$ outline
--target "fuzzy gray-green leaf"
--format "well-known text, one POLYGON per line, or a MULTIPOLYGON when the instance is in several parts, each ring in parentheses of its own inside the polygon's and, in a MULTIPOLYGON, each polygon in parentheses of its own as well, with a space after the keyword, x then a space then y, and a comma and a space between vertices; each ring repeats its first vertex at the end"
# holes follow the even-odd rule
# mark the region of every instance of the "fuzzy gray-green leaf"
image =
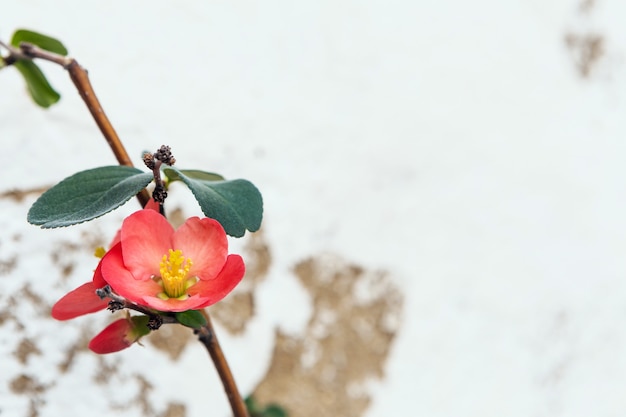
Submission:
POLYGON ((146 173, 136 168, 124 166, 106 166, 80 172, 65 179, 44 193, 30 208, 27 219, 29 223, 46 228, 64 227, 88 221, 101 216, 119 207, 144 188, 151 182, 153 177, 151 173, 146 173))
POLYGON ((181 180, 189 187, 205 215, 218 221, 230 236, 239 237, 243 236, 246 230, 253 232, 259 230, 262 220, 263 206, 262 197, 259 191, 251 182, 241 179, 220 181, 199 179, 186 175, 186 171, 178 170, 174 168, 166 168, 176 174, 166 174, 175 176, 181 180))

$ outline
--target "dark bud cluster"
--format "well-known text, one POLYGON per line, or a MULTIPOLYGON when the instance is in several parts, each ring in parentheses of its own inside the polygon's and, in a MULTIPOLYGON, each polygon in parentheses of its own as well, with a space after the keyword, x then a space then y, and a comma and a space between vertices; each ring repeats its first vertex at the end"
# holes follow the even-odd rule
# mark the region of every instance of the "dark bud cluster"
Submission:
POLYGON ((154 189, 152 194, 152 198, 157 202, 161 204, 163 204, 168 194, 166 190, 161 184, 157 184, 154 189))
POLYGON ((158 330, 161 326, 163 323, 163 318, 159 315, 153 315, 149 317, 149 322, 148 320, 147 327, 151 330, 158 330))
POLYGON ((155 165, 156 167, 154 155, 147 152, 143 154, 143 161, 147 168, 154 171, 155 165))
POLYGON ((123 309, 125 306, 123 302, 116 300, 113 300, 109 301, 107 309, 111 311, 112 312, 118 311, 123 309))
POLYGON ((158 160, 167 165, 172 166, 176 161, 171 152, 171 148, 169 146, 163 145, 157 150, 158 151, 154 154, 154 158, 158 160))

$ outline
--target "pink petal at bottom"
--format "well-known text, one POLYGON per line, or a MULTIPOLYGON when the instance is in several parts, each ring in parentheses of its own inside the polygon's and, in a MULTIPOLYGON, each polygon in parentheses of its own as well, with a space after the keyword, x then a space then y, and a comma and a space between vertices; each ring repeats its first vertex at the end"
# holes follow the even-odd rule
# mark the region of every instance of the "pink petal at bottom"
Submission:
POLYGON ((124 318, 112 323, 91 340, 88 346, 94 353, 101 354, 113 353, 129 347, 133 342, 127 339, 128 333, 133 329, 128 319, 124 318))

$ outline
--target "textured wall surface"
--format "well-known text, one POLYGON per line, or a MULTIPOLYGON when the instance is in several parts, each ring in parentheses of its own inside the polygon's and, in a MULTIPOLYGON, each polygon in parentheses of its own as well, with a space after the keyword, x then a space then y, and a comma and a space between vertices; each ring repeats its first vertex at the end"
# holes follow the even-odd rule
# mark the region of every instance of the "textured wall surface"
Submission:
MULTIPOLYGON (((170 144, 180 167, 203 169, 253 181, 264 194, 265 217, 262 231, 231 244, 249 263, 244 283, 223 303, 211 308, 222 344, 242 392, 285 405, 293 416, 614 416, 626 408, 622 387, 626 384, 626 185, 626 70, 626 6, 618 0, 502 1, 351 1, 109 1, 91 5, 77 0, 5 2, 0 15, 0 37, 7 41, 15 28, 31 28, 60 38, 88 72, 101 101, 132 156, 170 144)), ((0 416, 116 415, 172 417, 225 416, 230 413, 220 383, 203 348, 186 329, 164 328, 122 353, 99 357, 86 350, 87 340, 113 318, 105 312, 61 324, 49 318, 49 308, 61 295, 90 278, 97 261, 92 251, 111 240, 122 219, 138 208, 134 200, 103 219, 68 229, 42 230, 25 223, 28 207, 46 187, 79 170, 116 163, 63 70, 45 63, 42 67, 63 98, 51 110, 36 109, 25 93, 23 82, 12 68, 0 71, 0 142, 4 159, 0 174, 0 416)), ((199 213, 187 190, 172 187, 168 204, 174 222, 199 213)))

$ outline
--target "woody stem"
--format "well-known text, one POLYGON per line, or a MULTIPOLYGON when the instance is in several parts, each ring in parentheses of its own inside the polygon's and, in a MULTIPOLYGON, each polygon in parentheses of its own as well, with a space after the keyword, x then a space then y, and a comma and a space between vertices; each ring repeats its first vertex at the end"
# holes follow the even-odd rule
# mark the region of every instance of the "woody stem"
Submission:
POLYGON ((205 318, 207 323, 197 331, 199 340, 206 348, 211 357, 222 382, 230 404, 234 417, 249 417, 248 411, 235 383, 232 373, 221 348, 213 327, 210 317, 206 311, 200 310, 205 318))

